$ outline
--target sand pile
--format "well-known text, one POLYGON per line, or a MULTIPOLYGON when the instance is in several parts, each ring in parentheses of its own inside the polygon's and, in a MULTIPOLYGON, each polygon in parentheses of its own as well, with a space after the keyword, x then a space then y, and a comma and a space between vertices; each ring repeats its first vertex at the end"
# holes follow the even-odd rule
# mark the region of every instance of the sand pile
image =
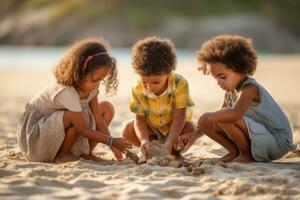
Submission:
POLYGON ((185 167, 186 171, 190 174, 195 175, 200 175, 205 173, 205 169, 200 165, 206 166, 207 165, 213 165, 216 163, 220 163, 215 159, 209 160, 205 159, 193 160, 184 159, 183 157, 178 157, 171 155, 170 155, 168 150, 165 146, 157 141, 151 141, 149 145, 149 150, 147 155, 146 157, 143 153, 140 157, 136 154, 131 152, 127 152, 126 156, 135 163, 138 164, 146 164, 152 166, 167 166, 176 168, 185 167))
POLYGON ((182 166, 183 161, 175 158, 175 156, 170 155, 168 149, 162 144, 157 141, 151 141, 149 144, 149 148, 146 155, 139 153, 140 157, 136 154, 131 152, 127 152, 126 156, 137 164, 142 164, 146 163, 150 165, 171 166, 177 168, 182 166))

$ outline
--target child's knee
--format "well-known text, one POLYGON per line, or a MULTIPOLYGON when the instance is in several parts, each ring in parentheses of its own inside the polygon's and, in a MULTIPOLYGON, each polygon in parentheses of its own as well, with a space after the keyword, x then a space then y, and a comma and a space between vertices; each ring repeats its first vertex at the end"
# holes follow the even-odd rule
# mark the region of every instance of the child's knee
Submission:
POLYGON ((131 138, 132 136, 133 130, 134 132, 133 121, 128 121, 130 122, 127 122, 124 126, 122 133, 122 137, 126 139, 131 138))
POLYGON ((78 133, 72 125, 71 127, 66 130, 65 133, 67 136, 71 136, 75 137, 79 135, 78 133))
POLYGON ((99 107, 101 112, 102 110, 107 112, 111 114, 113 116, 115 112, 115 110, 113 104, 108 101, 103 101, 99 103, 99 107))
POLYGON ((63 117, 63 121, 64 129, 67 129, 71 127, 72 125, 72 114, 74 114, 70 111, 66 110, 67 111, 64 111, 63 117))
POLYGON ((197 130, 195 123, 191 121, 186 121, 186 125, 190 132, 193 132, 197 130))

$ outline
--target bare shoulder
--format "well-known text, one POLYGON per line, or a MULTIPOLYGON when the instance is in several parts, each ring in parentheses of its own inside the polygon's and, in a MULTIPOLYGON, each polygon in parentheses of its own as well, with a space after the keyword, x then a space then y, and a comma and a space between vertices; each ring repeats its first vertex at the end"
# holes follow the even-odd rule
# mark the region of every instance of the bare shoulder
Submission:
POLYGON ((248 98, 251 98, 252 99, 254 104, 256 104, 260 102, 260 98, 259 89, 256 85, 249 83, 245 85, 241 90, 239 96, 244 96, 248 98))

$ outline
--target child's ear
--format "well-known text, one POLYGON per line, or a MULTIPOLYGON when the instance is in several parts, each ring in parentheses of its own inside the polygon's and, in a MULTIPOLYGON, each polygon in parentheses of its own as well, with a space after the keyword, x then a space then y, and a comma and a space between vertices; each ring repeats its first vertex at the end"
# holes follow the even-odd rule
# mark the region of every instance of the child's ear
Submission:
POLYGON ((198 72, 199 71, 202 71, 203 70, 203 66, 201 65, 197 67, 198 72))
POLYGON ((207 75, 208 74, 207 69, 207 68, 206 64, 200 64, 202 65, 198 66, 198 70, 203 72, 203 74, 207 75))

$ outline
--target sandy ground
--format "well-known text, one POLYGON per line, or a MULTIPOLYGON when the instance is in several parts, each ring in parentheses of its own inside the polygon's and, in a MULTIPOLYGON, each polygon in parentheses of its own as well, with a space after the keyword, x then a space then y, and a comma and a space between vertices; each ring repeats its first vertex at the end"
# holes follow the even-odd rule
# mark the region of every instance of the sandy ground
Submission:
MULTIPOLYGON (((17 122, 26 102, 47 83, 53 79, 49 69, 40 70, 34 69, 28 70, 0 69, 0 76, 0 172, 0 199, 162 199, 173 199, 178 198, 187 199, 300 199, 300 151, 291 152, 282 159, 269 163, 257 163, 249 164, 231 163, 225 164, 217 162, 213 159, 223 155, 227 152, 205 136, 183 155, 199 167, 200 171, 196 173, 185 167, 160 166, 147 164, 137 165, 128 159, 121 162, 110 165, 83 160, 65 164, 37 163, 26 162, 18 149, 16 134, 17 122)), ((287 114, 293 125, 295 143, 300 145, 300 96, 296 89, 300 83, 299 77, 300 71, 300 56, 265 56, 260 59, 259 66, 255 78, 264 85, 277 100, 287 114)), ((191 93, 196 105, 194 112, 194 121, 204 112, 217 109, 223 94, 212 78, 204 76, 196 70, 196 62, 190 61, 179 62, 177 71, 189 80, 191 93)), ((115 105, 116 115, 110 127, 112 134, 118 136, 125 120, 131 119, 133 115, 128 111, 129 89, 136 79, 129 68, 120 66, 120 84, 118 96, 106 97, 100 93, 100 99, 110 100, 115 105)), ((108 159, 114 158, 108 148, 103 145, 98 145, 94 153, 108 159)))

